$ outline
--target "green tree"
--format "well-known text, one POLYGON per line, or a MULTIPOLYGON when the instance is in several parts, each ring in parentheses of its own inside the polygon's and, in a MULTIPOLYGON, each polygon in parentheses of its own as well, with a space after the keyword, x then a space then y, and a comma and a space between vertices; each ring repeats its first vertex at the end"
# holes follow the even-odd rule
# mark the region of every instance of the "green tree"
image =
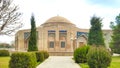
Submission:
POLYGON ((99 17, 93 16, 90 21, 91 23, 91 27, 89 32, 88 41, 88 45, 93 45, 100 46, 104 46, 105 45, 102 31, 101 29, 102 25, 102 19, 99 17))
POLYGON ((111 26, 113 33, 111 37, 112 37, 112 39, 110 43, 110 47, 112 48, 113 52, 118 53, 120 54, 120 13, 117 17, 116 15, 115 22, 111 22, 110 28, 111 26))
POLYGON ((37 44, 37 37, 36 28, 34 16, 33 14, 31 17, 31 29, 29 42, 28 47, 28 51, 38 51, 37 44))

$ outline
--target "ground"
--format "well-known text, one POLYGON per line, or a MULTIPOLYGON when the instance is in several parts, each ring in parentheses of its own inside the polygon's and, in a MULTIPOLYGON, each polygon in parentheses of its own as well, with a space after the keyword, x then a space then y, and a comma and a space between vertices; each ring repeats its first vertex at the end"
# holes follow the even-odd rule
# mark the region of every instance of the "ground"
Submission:
POLYGON ((38 66, 37 68, 80 68, 80 66, 74 62, 74 59, 73 61, 72 56, 50 56, 50 57, 38 66))
MULTIPOLYGON (((43 64, 45 66, 48 68, 52 67, 53 68, 70 68, 71 67, 76 68, 80 68, 77 64, 75 64, 72 58, 73 57, 67 56, 51 56, 47 59, 36 68, 40 68, 38 67, 42 68, 43 64), (47 67, 48 65, 50 67, 47 67), (55 59, 55 57, 56 57, 56 58, 55 59), (65 66, 67 67, 64 67, 65 66)), ((120 68, 120 56, 115 56, 117 57, 112 57, 112 59, 111 66, 107 68, 120 68)), ((8 68, 10 57, 0 57, 0 68, 8 68)), ((81 68, 85 68, 89 68, 87 64, 80 64, 81 68)), ((43 68, 45 68, 44 66, 43 68)))

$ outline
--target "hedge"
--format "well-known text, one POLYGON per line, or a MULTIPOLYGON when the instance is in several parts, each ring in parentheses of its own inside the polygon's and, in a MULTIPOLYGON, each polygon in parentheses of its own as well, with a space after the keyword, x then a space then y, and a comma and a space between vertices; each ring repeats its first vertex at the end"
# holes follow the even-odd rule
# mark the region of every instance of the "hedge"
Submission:
POLYGON ((8 50, 0 50, 0 56, 9 56, 10 55, 8 50))
POLYGON ((49 53, 46 51, 41 51, 44 55, 44 59, 47 59, 49 57, 49 53))
POLYGON ((45 58, 44 59, 44 55, 43 52, 39 51, 34 53, 36 53, 36 56, 37 62, 43 62, 45 58))
POLYGON ((76 63, 83 63, 87 62, 87 57, 86 56, 88 52, 89 48, 88 44, 87 46, 83 46, 78 48, 74 51, 74 58, 76 63))
POLYGON ((9 68, 36 68, 37 60, 36 62, 36 57, 35 53, 31 52, 23 52, 25 53, 21 52, 15 52, 17 53, 13 53, 11 56, 11 59, 9 63, 9 68))
POLYGON ((104 47, 91 47, 87 55, 87 61, 90 68, 108 68, 106 67, 110 66, 111 60, 111 55, 109 51, 104 47))

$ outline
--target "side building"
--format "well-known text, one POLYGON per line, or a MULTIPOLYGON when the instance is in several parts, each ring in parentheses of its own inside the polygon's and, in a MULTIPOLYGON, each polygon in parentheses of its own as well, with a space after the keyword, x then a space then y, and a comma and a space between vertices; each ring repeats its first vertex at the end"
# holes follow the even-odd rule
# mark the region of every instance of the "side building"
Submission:
MULTIPOLYGON (((83 46, 87 44, 88 36, 89 29, 81 29, 77 27, 76 26, 76 25, 70 22, 70 21, 63 17, 59 16, 54 16, 56 17, 53 17, 49 19, 44 23, 38 27, 37 28, 37 42, 38 50, 45 50, 49 52, 51 56, 52 55, 72 55, 74 50, 75 49, 79 47, 83 46)), ((15 49, 18 51, 27 51, 28 47, 28 43, 30 34, 30 29, 26 29, 28 30, 21 30, 16 33, 15 38, 15 49)), ((105 41, 107 47, 110 45, 108 44, 111 38, 111 34, 112 34, 111 30, 103 30, 105 41)))

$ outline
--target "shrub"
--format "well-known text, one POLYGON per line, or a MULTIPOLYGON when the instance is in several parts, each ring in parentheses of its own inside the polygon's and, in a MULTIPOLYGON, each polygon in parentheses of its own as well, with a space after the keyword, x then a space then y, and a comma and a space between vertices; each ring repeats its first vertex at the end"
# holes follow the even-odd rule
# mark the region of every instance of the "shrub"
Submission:
POLYGON ((106 67, 110 66, 111 59, 111 55, 109 51, 104 47, 91 47, 87 55, 87 60, 89 61, 87 61, 90 68, 108 68, 106 67))
POLYGON ((49 57, 49 53, 46 51, 40 51, 43 52, 44 56, 44 59, 47 59, 49 57))
POLYGON ((0 56, 9 56, 10 55, 8 50, 0 50, 0 56))
POLYGON ((36 52, 36 56, 37 62, 40 62, 44 61, 44 56, 43 52, 39 51, 40 52, 36 52))
POLYGON ((36 60, 36 56, 35 53, 30 52, 26 52, 22 53, 24 52, 20 53, 22 52, 16 52, 18 53, 14 53, 11 55, 11 59, 9 63, 9 68, 36 68, 36 62, 37 64, 36 60))
POLYGON ((89 46, 83 46, 79 48, 77 48, 74 52, 74 58, 76 63, 83 63, 87 62, 87 57, 86 56, 88 52, 89 48, 89 46))

